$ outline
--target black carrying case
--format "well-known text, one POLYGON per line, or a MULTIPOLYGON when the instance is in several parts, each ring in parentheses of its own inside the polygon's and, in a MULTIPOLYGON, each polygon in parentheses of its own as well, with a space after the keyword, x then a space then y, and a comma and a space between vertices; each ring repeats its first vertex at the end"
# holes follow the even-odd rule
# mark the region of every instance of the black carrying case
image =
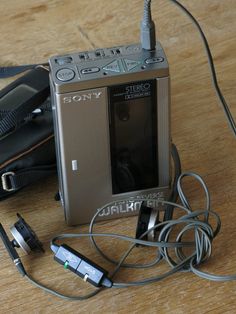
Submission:
POLYGON ((50 100, 49 95, 49 87, 48 70, 41 68, 35 68, 19 79, 15 81, 0 91, 0 200, 4 199, 24 187, 36 181, 56 172, 55 150, 53 124, 50 100), (11 97, 5 98, 15 89, 14 97, 17 97, 18 89, 15 88, 22 85, 32 93, 24 104, 20 103, 21 98, 19 93, 19 104, 14 98, 14 104, 11 103, 11 97))

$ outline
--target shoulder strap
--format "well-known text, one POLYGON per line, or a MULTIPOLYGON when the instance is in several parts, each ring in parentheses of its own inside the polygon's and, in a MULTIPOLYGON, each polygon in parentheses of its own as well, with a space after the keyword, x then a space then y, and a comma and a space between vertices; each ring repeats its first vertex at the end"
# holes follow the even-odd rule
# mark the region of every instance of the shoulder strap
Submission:
POLYGON ((0 178, 0 200, 5 198, 9 196, 24 187, 33 183, 34 182, 38 181, 38 180, 56 173, 56 164, 50 164, 52 165, 48 165, 36 166, 12 172, 13 171, 8 171, 2 174, 0 178))
POLYGON ((34 68, 39 65, 48 66, 48 63, 43 63, 45 64, 34 64, 26 65, 12 66, 0 67, 0 79, 4 79, 15 76, 16 75, 22 73, 26 71, 34 68))
POLYGON ((33 69, 26 74, 10 84, 0 91, 0 137, 4 136, 13 129, 16 129, 23 122, 25 118, 43 103, 49 95, 50 91, 49 84, 49 79, 48 70, 42 67, 38 67, 33 69))

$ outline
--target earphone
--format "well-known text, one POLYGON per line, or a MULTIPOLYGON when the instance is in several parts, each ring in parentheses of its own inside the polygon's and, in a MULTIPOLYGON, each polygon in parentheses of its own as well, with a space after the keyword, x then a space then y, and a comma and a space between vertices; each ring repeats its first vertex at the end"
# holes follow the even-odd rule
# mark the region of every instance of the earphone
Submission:
POLYGON ((10 229, 14 239, 10 241, 1 223, 0 226, 0 236, 6 249, 7 249, 8 253, 18 270, 23 276, 26 275, 25 269, 15 248, 21 248, 27 255, 32 251, 39 251, 44 252, 43 245, 39 240, 36 234, 28 224, 24 220, 18 212, 17 214, 18 220, 10 229))
MULTIPOLYGON (((221 224, 219 216, 210 209, 210 197, 206 184, 200 176, 194 173, 183 173, 178 177, 177 184, 177 190, 182 205, 167 201, 155 199, 139 199, 142 203, 142 211, 138 219, 138 227, 142 221, 141 216, 146 216, 151 217, 152 210, 156 212, 156 217, 162 212, 167 210, 166 205, 172 206, 175 211, 184 212, 178 219, 172 219, 160 222, 156 219, 156 223, 150 228, 149 226, 142 229, 143 233, 135 234, 139 238, 134 238, 123 235, 111 233, 98 233, 94 232, 94 226, 99 213, 107 206, 112 204, 107 204, 98 210, 91 221, 88 233, 79 234, 64 234, 55 236, 51 241, 50 247, 54 254, 54 260, 61 264, 66 269, 70 270, 85 281, 96 287, 95 291, 83 296, 68 296, 49 288, 33 279, 27 272, 15 248, 20 246, 25 252, 29 253, 36 250, 43 251, 42 245, 32 228, 28 225, 22 217, 18 214, 19 221, 17 221, 11 229, 14 238, 11 242, 1 224, 0 227, 0 234, 4 244, 18 271, 32 283, 45 291, 64 299, 75 300, 82 300, 87 299, 102 291, 105 288, 117 288, 135 286, 140 286, 159 281, 179 271, 188 271, 206 279, 219 281, 236 279, 236 275, 228 276, 219 276, 203 272, 198 269, 199 265, 210 257, 212 249, 212 242, 219 232, 221 224), (60 244, 60 241, 71 238, 81 238, 84 237, 89 237, 96 251, 105 259, 115 266, 114 271, 110 274, 104 269, 66 244, 60 244), (114 277, 122 267, 131 268, 148 268, 156 266, 163 262, 167 262, 171 269, 166 273, 141 280, 132 282, 118 282, 114 281, 114 277), (182 182, 185 177, 190 177, 198 181, 203 188, 206 198, 206 208, 203 210, 192 210, 182 188, 182 182), (128 249, 119 260, 115 260, 105 254, 99 247, 95 240, 96 237, 109 237, 127 241, 131 243, 128 249), (141 251, 143 246, 153 247, 157 249, 156 259, 148 264, 125 263, 126 259, 136 247, 141 251), (193 237, 186 242, 183 237, 193 229, 193 237), (147 201, 151 201, 157 205, 154 209, 147 206, 147 201), (174 242, 171 238, 177 227, 178 231, 174 242), (215 226, 214 228, 208 219, 215 218, 215 226), (192 253, 188 254, 185 253, 185 248, 190 248, 192 253), (175 254, 175 259, 170 252, 174 250, 175 254), (155 235, 149 237, 149 233, 155 235)), ((134 197, 128 201, 130 202, 138 201, 134 197)))
MULTIPOLYGON (((225 281, 236 280, 236 274, 221 276, 204 272, 199 269, 201 263, 208 260, 211 255, 213 239, 218 235, 221 227, 221 223, 219 215, 211 210, 211 205, 209 192, 204 181, 198 174, 187 172, 182 174, 178 177, 177 184, 177 191, 181 204, 171 202, 158 199, 138 199, 142 204, 142 210, 138 220, 137 228, 141 224, 144 216, 151 217, 152 210, 156 212, 156 217, 162 212, 167 212, 167 205, 172 207, 175 212, 184 213, 176 219, 171 219, 160 222, 156 219, 156 223, 151 227, 146 224, 144 228, 138 231, 145 231, 141 234, 136 232, 138 238, 112 233, 95 233, 94 228, 96 220, 100 213, 105 207, 114 203, 106 204, 98 210, 91 221, 88 233, 66 234, 57 235, 51 241, 50 247, 54 254, 54 260, 61 264, 66 269, 70 270, 85 281, 96 287, 94 291, 86 295, 80 296, 68 296, 62 293, 49 288, 32 278, 24 267, 22 262, 15 248, 21 248, 27 253, 38 251, 43 252, 42 244, 33 230, 19 214, 17 215, 19 219, 10 229, 14 238, 11 242, 1 224, 0 225, 0 235, 7 250, 10 256, 21 275, 25 277, 33 284, 47 292, 64 299, 71 300, 85 300, 95 295, 100 292, 105 288, 121 288, 135 286, 141 286, 157 282, 179 271, 191 272, 202 278, 215 281, 225 281), (88 237, 97 252, 106 260, 114 265, 114 271, 110 273, 97 264, 64 243, 60 244, 62 240, 73 238, 82 238, 88 237), (130 282, 115 282, 114 278, 122 267, 144 269, 154 267, 163 262, 165 262, 170 266, 170 270, 165 273, 141 280, 130 282), (193 210, 182 188, 182 182, 185 177, 190 177, 198 181, 204 190, 206 202, 205 209, 201 209, 193 210), (130 242, 130 246, 123 254, 119 260, 115 260, 111 257, 105 254, 99 247, 95 240, 96 237, 110 238, 114 238, 130 242), (152 247, 156 248, 156 258, 149 263, 144 264, 132 263, 134 264, 124 262, 135 248, 142 250, 143 246, 152 247), (151 208, 146 205, 149 200, 154 203, 156 208, 151 208), (193 230, 192 236, 185 240, 185 235, 189 234, 193 230), (186 254, 185 249, 191 249, 190 253, 186 254), (209 222, 213 219, 215 220, 214 224, 209 222), (176 237, 173 241, 173 233, 176 237), (175 257, 172 256, 174 251, 175 257)), ((134 198, 129 200, 131 203, 138 200, 134 198)))

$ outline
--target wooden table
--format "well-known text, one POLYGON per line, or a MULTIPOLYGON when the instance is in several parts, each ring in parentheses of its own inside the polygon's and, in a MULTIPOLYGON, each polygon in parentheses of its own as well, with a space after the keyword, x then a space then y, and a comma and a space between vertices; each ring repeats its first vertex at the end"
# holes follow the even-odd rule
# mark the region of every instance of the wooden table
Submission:
MULTIPOLYGON (((236 142, 228 127, 226 120, 213 90, 205 53, 197 32, 189 20, 169 0, 153 1, 153 16, 157 25, 157 34, 167 54, 170 65, 172 85, 172 137, 179 150, 184 171, 192 170, 202 175, 207 182, 212 198, 212 208, 220 214, 222 221, 222 231, 213 244, 213 253, 211 258, 202 269, 221 274, 236 273, 236 203, 235 199, 236 175, 236 142)), ((1 21, 0 28, 1 40, 0 65, 8 65, 45 62, 52 55, 91 49, 95 47, 106 47, 139 41, 139 24, 142 13, 142 0, 123 1, 105 0, 80 0, 74 1, 48 0, 0 0, 1 21)), ((104 291, 88 301, 80 302, 63 301, 32 286, 18 274, 2 244, 0 244, 1 267, 0 272, 0 291, 1 313, 119 313, 236 313, 236 282, 219 283, 203 280, 189 273, 179 273, 159 283, 143 287, 124 289, 113 289, 104 291)), ((34 185, 23 190, 15 196, 0 203, 0 221, 7 229, 16 221, 16 212, 20 212, 34 228, 45 246, 45 254, 21 255, 28 271, 41 282, 69 294, 85 293, 91 288, 52 260, 53 256, 49 248, 49 240, 53 235, 64 232, 86 232, 88 227, 69 228, 65 225, 62 208, 52 199, 57 188, 57 181, 54 176, 43 182, 34 185)), ((191 0, 182 0, 200 22, 208 38, 215 61, 220 85, 235 117, 236 113, 235 101, 236 45, 235 35, 236 29, 236 0, 191 0)), ((97 226, 97 230, 125 233, 133 236, 136 221, 135 217, 124 220, 117 220, 97 226)), ((94 252, 88 240, 78 240, 67 242, 111 271, 112 267, 94 252)), ((144 271, 121 270, 116 279, 120 281, 131 280, 151 276, 155 273, 168 270, 164 265, 157 269, 144 271)), ((204 207, 203 194, 197 185, 186 183, 186 192, 194 208, 204 207)), ((119 257, 126 246, 123 242, 103 240, 101 246, 114 257, 119 257)), ((154 252, 150 249, 138 248, 131 260, 143 260, 149 256, 153 257, 154 252)), ((11 80, 1 80, 0 87, 7 85, 11 80)))

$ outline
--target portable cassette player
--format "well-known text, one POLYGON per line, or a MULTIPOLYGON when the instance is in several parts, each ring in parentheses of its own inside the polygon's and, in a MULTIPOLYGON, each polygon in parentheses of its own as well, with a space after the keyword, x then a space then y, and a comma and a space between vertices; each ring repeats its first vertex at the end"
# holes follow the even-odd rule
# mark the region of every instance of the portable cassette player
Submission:
POLYGON ((74 53, 69 55, 52 57, 50 61, 50 80, 57 151, 60 191, 60 195, 67 223, 71 225, 89 222, 97 209, 107 203, 118 201, 107 207, 100 215, 101 220, 126 215, 137 214, 141 203, 140 201, 131 203, 123 200, 133 198, 165 198, 169 193, 171 180, 170 165, 170 86, 168 62, 162 48, 158 42, 155 51, 143 50, 140 44, 118 47, 99 49, 93 51, 74 53))
MULTIPOLYGON (((44 252, 43 245, 29 224, 17 213, 18 219, 11 228, 12 241, 0 222, 0 238, 18 272, 32 284, 47 293, 65 300, 84 301, 111 288, 121 289, 157 283, 178 272, 191 273, 201 278, 218 282, 235 281, 236 274, 219 274, 200 268, 212 256, 213 242, 221 228, 221 217, 213 210, 209 191, 203 178, 196 173, 189 171, 182 172, 180 157, 176 146, 171 142, 170 127, 170 84, 168 63, 160 43, 156 44, 155 27, 151 17, 151 0, 144 0, 144 12, 141 24, 141 44, 101 49, 50 58, 49 68, 52 104, 59 176, 60 195, 67 223, 73 225, 90 222, 87 233, 56 234, 50 241, 50 248, 53 253, 55 261, 71 272, 96 288, 86 293, 81 285, 79 294, 69 295, 35 279, 25 267, 16 249, 21 248, 25 253, 44 252), (107 223, 101 232, 94 229, 97 219, 108 219, 129 215, 138 213, 135 236, 127 235, 123 227, 122 234, 109 232, 107 223), (86 236, 98 255, 112 265, 109 271, 102 267, 98 263, 67 244, 68 239, 77 239, 78 244, 86 236), (189 199, 184 188, 183 180, 188 179, 194 180, 201 188, 201 203, 206 205, 200 207, 189 199), (96 238, 110 239, 111 247, 104 250, 96 238), (118 279, 118 272, 124 268, 130 270, 127 277, 118 279), (165 262, 171 269, 162 271, 158 267, 165 262), (173 161, 173 178, 171 178, 170 154, 173 161), (125 241, 128 245, 118 247, 118 241, 125 241), (135 248, 135 255, 127 261, 135 248), (140 260, 144 255, 151 260, 140 260), (139 270, 141 277, 134 274, 139 270), (149 257, 150 247, 153 251, 149 257), (117 245, 112 244, 115 238, 117 245)), ((48 109, 47 102, 42 102, 47 98, 49 90, 48 77, 48 64, 9 67, 0 67, 0 78, 30 69, 34 69, 23 77, 10 84, 0 95, 3 109, 12 109, 12 103, 15 110, 2 110, 3 121, 0 125, 0 132, 7 138, 6 133, 14 134, 19 126, 24 126, 48 109)), ((212 55, 207 39, 200 25, 188 9, 176 0, 170 0, 188 17, 198 30, 207 54, 210 72, 214 88, 232 131, 236 136, 236 124, 219 85, 212 55)), ((3 191, 12 193, 11 186, 12 182, 29 182, 8 169, 2 176, 3 191)), ((38 166, 31 173, 32 167, 27 169, 30 178, 37 176, 38 166)), ((31 154, 26 161, 34 159, 31 154)), ((34 152, 34 156, 38 154, 39 150, 34 152)))

